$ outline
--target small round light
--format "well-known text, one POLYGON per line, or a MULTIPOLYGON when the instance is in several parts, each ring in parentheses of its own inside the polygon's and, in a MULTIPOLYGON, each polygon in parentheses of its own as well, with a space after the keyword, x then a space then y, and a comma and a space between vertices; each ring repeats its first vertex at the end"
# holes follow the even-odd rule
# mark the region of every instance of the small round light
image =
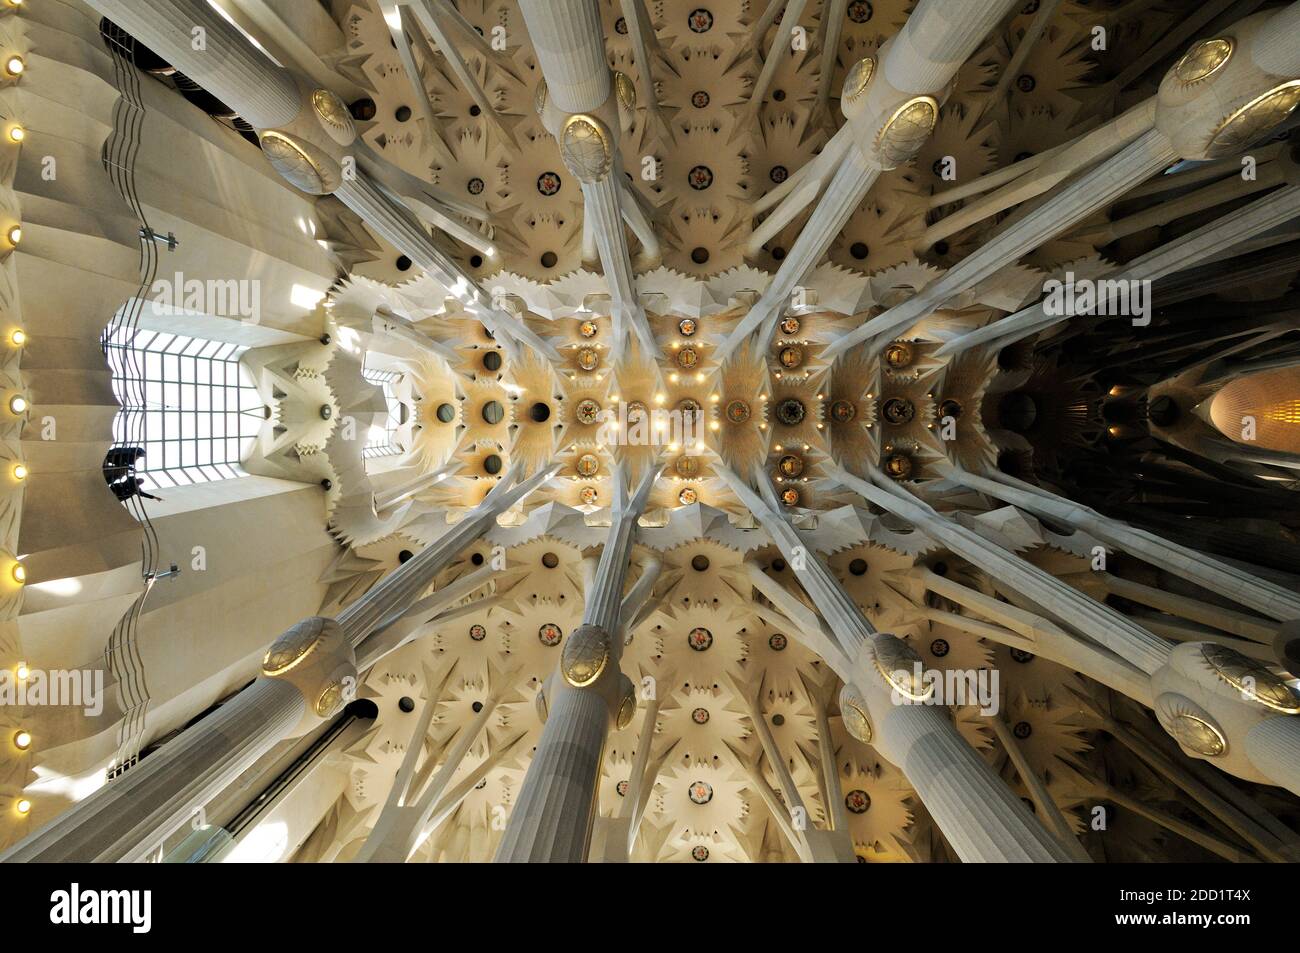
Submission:
POLYGON ((16 329, 11 332, 10 340, 13 346, 20 347, 24 345, 27 340, 27 335, 25 331, 21 329, 16 329))
POLYGON ((8 240, 10 244, 16 246, 21 242, 22 236, 22 227, 19 225, 13 225, 8 230, 6 234, 8 240))
POLYGON ((16 125, 11 127, 8 134, 11 141, 17 143, 22 142, 25 137, 25 130, 20 126, 16 125))
POLYGON ((24 464, 20 463, 14 465, 11 472, 14 479, 18 481, 25 480, 28 474, 28 469, 24 464))
POLYGON ((24 681, 30 676, 30 670, 26 663, 19 663, 15 670, 15 674, 18 679, 24 681))
POLYGON ((25 815, 29 813, 32 806, 30 800, 21 797, 15 804, 16 812, 21 815, 25 815))
POLYGON ((21 56, 16 55, 12 55, 5 61, 5 71, 11 76, 15 77, 21 74, 25 69, 25 63, 21 56))
POLYGON ((32 742, 32 737, 29 731, 23 730, 19 730, 13 734, 13 744, 20 750, 27 750, 30 746, 32 742))
POLYGON ((13 578, 17 583, 21 584, 25 582, 26 576, 25 568, 21 562, 16 562, 13 566, 11 572, 13 578))
POLYGON ((25 397, 19 394, 11 396, 9 403, 9 407, 12 413, 16 414, 23 414, 28 408, 29 404, 25 397))

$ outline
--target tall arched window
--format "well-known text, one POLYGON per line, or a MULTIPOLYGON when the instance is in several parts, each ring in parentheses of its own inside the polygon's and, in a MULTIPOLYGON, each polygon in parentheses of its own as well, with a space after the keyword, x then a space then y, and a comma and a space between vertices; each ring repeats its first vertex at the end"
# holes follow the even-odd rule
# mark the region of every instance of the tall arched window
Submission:
POLYGON ((114 422, 114 438, 118 446, 139 446, 146 452, 136 469, 148 487, 168 487, 245 476, 240 463, 265 420, 265 407, 238 359, 245 346, 162 332, 121 328, 109 333, 103 341, 113 375, 114 392, 123 407, 114 422))

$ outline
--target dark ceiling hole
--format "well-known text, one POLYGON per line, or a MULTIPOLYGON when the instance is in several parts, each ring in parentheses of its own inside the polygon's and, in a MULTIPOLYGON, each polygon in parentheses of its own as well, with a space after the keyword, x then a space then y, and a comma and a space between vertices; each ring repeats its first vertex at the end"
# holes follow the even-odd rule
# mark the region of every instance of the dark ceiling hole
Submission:
POLYGON ((695 247, 691 253, 691 259, 695 264, 702 265, 708 262, 710 255, 708 249, 701 247, 695 247))
POLYGON ((473 712, 477 713, 481 712, 484 707, 482 701, 474 701, 471 707, 473 712))
POLYGON ((850 248, 850 254, 856 260, 863 260, 867 258, 869 253, 869 249, 868 245, 862 242, 854 242, 850 248))
POLYGON ((942 561, 937 561, 931 566, 931 570, 938 576, 946 576, 948 572, 948 567, 946 562, 942 561))
POLYGON ((471 557, 471 563, 476 566, 480 566, 484 563, 485 559, 484 555, 481 553, 474 553, 471 557))
POLYGON ((493 454, 488 456, 484 459, 483 466, 486 473, 493 475, 500 473, 503 467, 502 459, 499 455, 493 454))
POLYGON ((502 367, 503 359, 499 351, 492 350, 485 353, 482 362, 483 366, 490 371, 497 371, 502 367))
POLYGON ((398 554, 398 560, 399 564, 402 564, 413 558, 413 553, 409 550, 402 549, 398 554))
POLYGON ((936 255, 941 256, 946 256, 950 250, 950 246, 946 241, 940 240, 933 245, 933 250, 936 255))
POLYGON ((548 251, 541 254, 540 262, 543 267, 549 269, 555 267, 558 261, 558 256, 553 251, 548 251))
POLYGON ((451 423, 455 418, 455 408, 449 403, 441 403, 436 410, 436 416, 439 421, 445 423, 451 423))
POLYGON ((399 699, 398 704, 399 710, 405 713, 411 713, 415 708, 415 700, 408 696, 403 696, 399 699))
POLYGON ((484 421, 489 424, 494 425, 500 423, 504 416, 504 411, 502 405, 498 402, 494 400, 486 402, 482 409, 482 416, 484 421))
POLYGON ((551 569, 556 568, 559 564, 559 559, 556 553, 548 552, 543 554, 541 561, 544 567, 551 569))
POLYGON ((1032 727, 1027 721, 1021 721, 1016 723, 1013 729, 1013 733, 1017 739, 1027 739, 1032 733, 1032 727))
POLYGON ((481 113, 481 108, 476 104, 470 106, 469 110, 469 114, 473 117, 478 117, 481 113))
POLYGON ((411 118, 412 110, 407 106, 404 105, 397 108, 394 115, 398 122, 406 122, 411 118))
POLYGON ((771 253, 774 260, 779 261, 783 260, 786 255, 786 250, 782 247, 778 246, 778 247, 773 248, 771 253))
POLYGON ((354 119, 360 121, 368 121, 373 119, 377 113, 377 109, 375 101, 368 97, 363 97, 350 104, 349 111, 354 119))
POLYGON ((772 97, 775 102, 781 102, 785 100, 786 96, 785 91, 781 89, 773 90, 772 97))
POLYGON ((772 725, 779 727, 785 724, 785 719, 783 714, 777 713, 772 716, 772 725))
POLYGON ((856 576, 862 576, 867 572, 868 566, 867 562, 860 558, 854 558, 849 565, 849 571, 856 576))
POLYGON ((474 254, 470 257, 469 262, 473 268, 480 268, 483 264, 483 259, 481 255, 474 254))
POLYGON ((774 572, 781 572, 785 570, 786 566, 784 559, 778 557, 772 560, 771 567, 774 572))
POLYGON ((397 270, 404 272, 408 270, 412 267, 412 262, 410 258, 404 255, 400 255, 397 259, 395 263, 397 270))
POLYGON ((693 569, 700 572, 708 571, 710 564, 710 560, 705 556, 701 554, 693 557, 691 563, 693 569))
POLYGON ((544 422, 549 419, 551 412, 549 405, 543 402, 538 402, 533 404, 530 410, 530 418, 536 422, 544 422))

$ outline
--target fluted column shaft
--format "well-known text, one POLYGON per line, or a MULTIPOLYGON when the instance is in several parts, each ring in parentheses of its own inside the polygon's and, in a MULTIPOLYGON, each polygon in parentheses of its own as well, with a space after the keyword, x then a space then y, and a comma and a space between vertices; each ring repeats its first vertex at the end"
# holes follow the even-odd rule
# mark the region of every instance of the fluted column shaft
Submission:
POLYGON ((1043 489, 1002 474, 991 480, 956 468, 950 468, 944 474, 957 482, 1040 516, 1061 521, 1093 536, 1107 544, 1279 621, 1300 619, 1300 595, 1202 553, 1133 527, 1043 489))
POLYGON ((1253 765, 1273 782, 1300 797, 1300 716, 1291 715, 1270 718, 1255 725, 1247 734, 1245 740, 1246 753, 1253 765))
POLYGON ((893 41, 893 45, 883 64, 884 76, 893 87, 904 93, 923 94, 942 88, 978 46, 1001 21, 1015 0, 953 3, 949 0, 923 0, 909 17, 905 25, 893 41))
POLYGON ((1291 77, 1300 67, 1300 47, 1297 43, 1297 38, 1300 34, 1300 3, 1295 2, 1278 10, 1255 37, 1251 46, 1250 53, 1256 65, 1266 72, 1281 76, 1291 77))
POLYGON ((796 531, 773 506, 764 503, 725 463, 714 467, 765 527, 791 564, 797 559, 808 568, 799 578, 815 584, 804 586, 831 630, 857 643, 852 681, 869 706, 877 736, 872 742, 880 754, 902 770, 950 843, 964 861, 1064 861, 1070 858, 962 737, 946 713, 924 705, 896 704, 881 678, 863 665, 863 656, 872 652, 869 637, 876 631, 831 572, 808 547, 797 552, 787 541, 796 531))
POLYGON ((300 112, 301 98, 291 74, 271 61, 204 0, 87 0, 89 6, 100 12, 227 105, 258 130, 290 123, 300 112))
POLYGON ((963 291, 969 289, 1071 226, 1111 203, 1135 185, 1173 163, 1179 157, 1167 137, 1153 128, 1108 160, 1083 175, 979 247, 949 271, 908 300, 889 309, 833 343, 824 351, 827 357, 842 353, 853 345, 875 337, 890 337, 901 333, 963 291))
POLYGON ((599 9, 593 0, 520 0, 519 5, 547 85, 547 94, 560 109, 568 113, 585 113, 595 110, 607 100, 610 92, 611 73, 605 53, 604 36, 599 9))
MULTIPOLYGON (((1284 186, 1253 202, 1143 255, 1099 281, 1097 311, 1103 311, 1113 296, 1106 290, 1131 281, 1155 281, 1167 275, 1187 270, 1250 238, 1268 231, 1300 214, 1300 186, 1284 186)), ((1047 315, 1046 298, 1022 310, 955 339, 942 346, 937 353, 941 356, 960 353, 974 346, 997 340, 1001 346, 1069 320, 1075 314, 1047 315)))
POLYGON ((0 856, 0 862, 111 862, 139 860, 190 818, 204 805, 240 776, 299 723, 306 708, 299 690, 285 681, 261 678, 188 730, 0 856))

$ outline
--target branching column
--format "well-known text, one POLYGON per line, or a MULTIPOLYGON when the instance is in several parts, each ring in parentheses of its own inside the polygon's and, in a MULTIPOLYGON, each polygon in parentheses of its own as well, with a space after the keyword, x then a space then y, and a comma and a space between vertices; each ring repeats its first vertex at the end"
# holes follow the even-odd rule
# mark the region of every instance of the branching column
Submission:
POLYGON ((447 564, 505 511, 552 475, 549 470, 511 487, 517 473, 513 468, 484 500, 440 540, 428 545, 333 619, 313 617, 296 624, 273 643, 263 659, 261 677, 136 766, 76 804, 59 817, 0 856, 0 861, 108 862, 138 859, 156 846, 275 745, 304 724, 318 723, 339 713, 358 681, 355 649, 379 622, 405 610, 447 564))
POLYGON ((587 597, 582 623, 565 641, 559 668, 544 684, 539 704, 545 713, 545 725, 495 859, 499 862, 584 862, 588 859, 604 744, 612 720, 621 729, 631 722, 636 709, 636 694, 631 680, 621 672, 620 610, 637 524, 659 471, 648 468, 631 500, 627 499, 621 466, 612 474, 615 491, 610 530, 587 597))

